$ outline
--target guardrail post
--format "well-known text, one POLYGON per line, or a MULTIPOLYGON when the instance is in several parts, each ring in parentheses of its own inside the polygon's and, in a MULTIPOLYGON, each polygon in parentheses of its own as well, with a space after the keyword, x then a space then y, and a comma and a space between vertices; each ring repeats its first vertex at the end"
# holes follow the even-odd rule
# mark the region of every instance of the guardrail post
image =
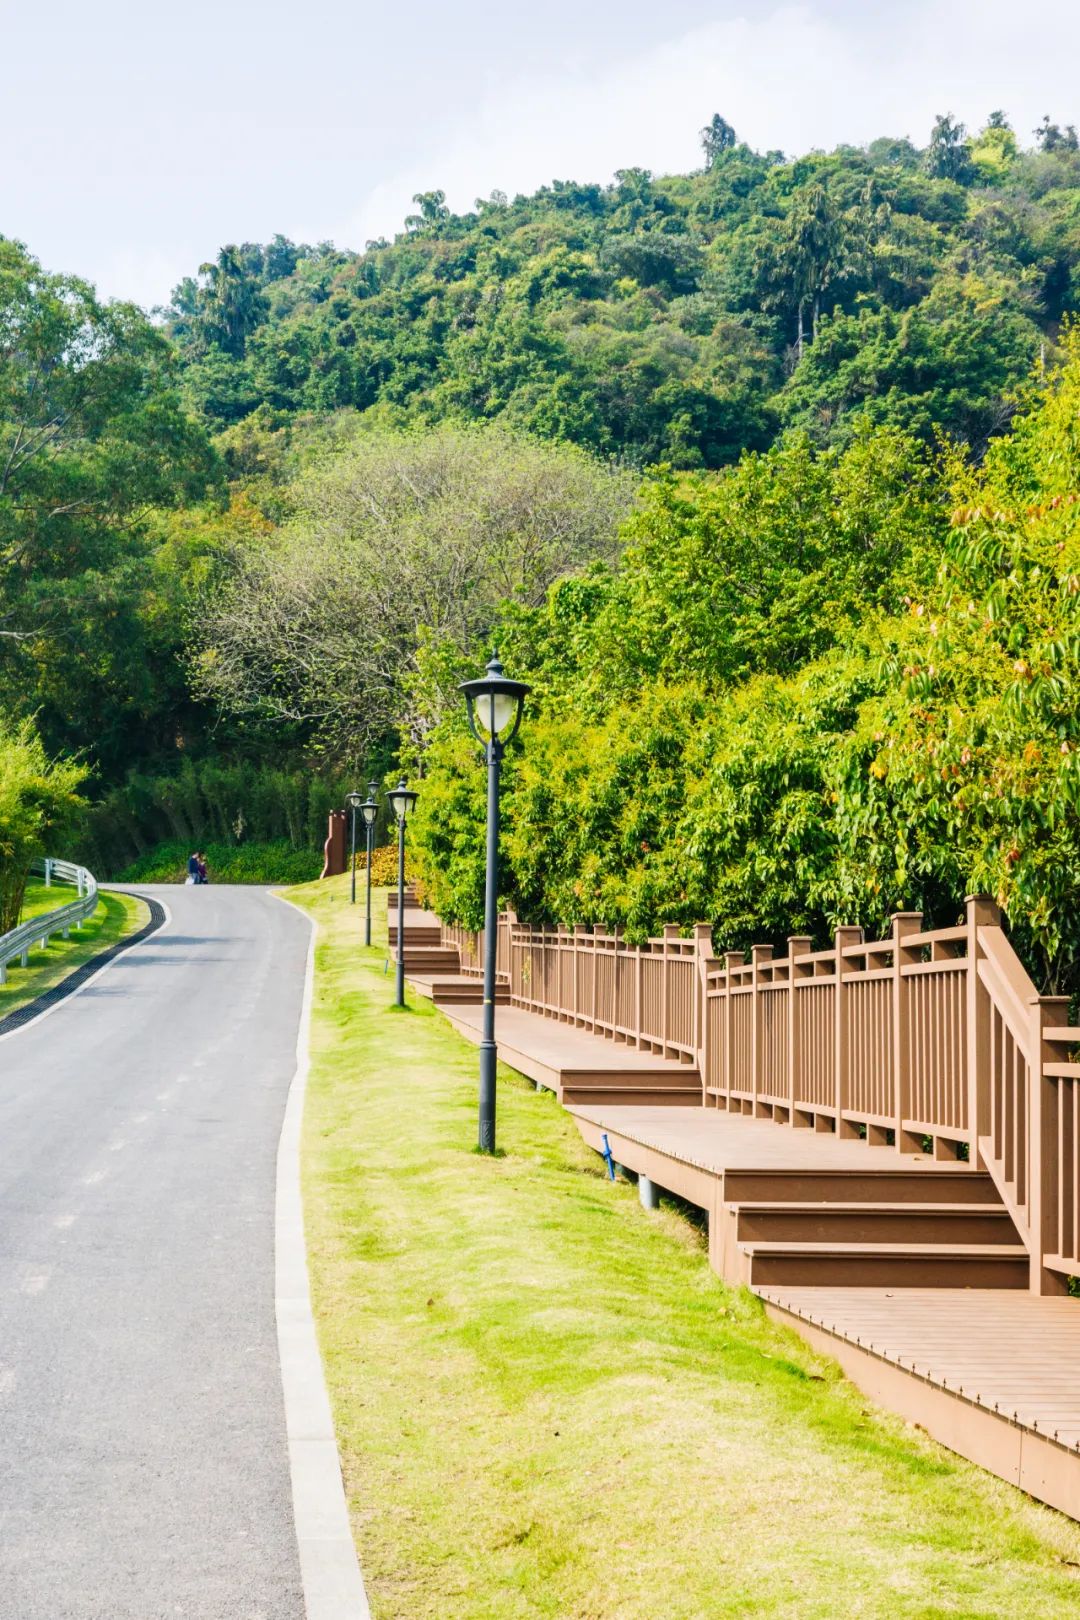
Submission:
POLYGON ((1067 1278, 1047 1269, 1043 1263, 1045 1255, 1056 1252, 1059 1151, 1057 1108, 1059 1104, 1058 1089, 1053 1080, 1044 1075, 1044 1064, 1056 1055, 1043 1036, 1047 1028, 1068 1023, 1069 997, 1040 997, 1031 1009, 1029 1154, 1030 1291, 1038 1296, 1067 1293, 1067 1278))
POLYGON ((772 960, 773 948, 767 945, 756 945, 751 948, 752 983, 751 1034, 751 1111, 754 1117, 758 1116, 760 1107, 763 1114, 767 1111, 758 1101, 761 1077, 761 999, 759 993, 760 967, 772 960))
POLYGON ((835 935, 834 1055, 835 1071, 835 1128, 837 1136, 849 1138, 858 1135, 856 1124, 844 1119, 844 1111, 850 1098, 850 1081, 849 1070, 851 1057, 847 1026, 847 1003, 845 991, 845 979, 854 970, 844 956, 845 949, 865 941, 862 927, 848 925, 837 929, 835 935))
POLYGON ((709 923, 697 923, 694 927, 695 950, 694 954, 693 1009, 694 1048, 701 1082, 703 1105, 707 1105, 708 1068, 711 1055, 707 999, 707 970, 712 961, 712 929, 709 923))
POLYGON ((990 1040, 991 1006, 989 994, 979 978, 978 961, 984 954, 978 931, 983 926, 1001 926, 1001 911, 992 898, 974 894, 965 899, 967 937, 966 1014, 967 1119, 970 1134, 969 1161, 973 1167, 983 1168, 978 1141, 990 1131, 990 1040))
POLYGON ((46 888, 51 887, 52 877, 52 861, 49 857, 44 859, 44 879, 46 888))
POLYGON ((732 975, 733 969, 744 964, 745 956, 743 952, 726 952, 724 956, 725 974, 724 1062, 724 1085, 726 1093, 726 1103, 730 1108, 733 1070, 733 980, 732 975))
POLYGON ((799 1118, 796 1113, 796 1104, 799 1091, 799 1068, 801 1057, 796 989, 797 978, 796 969, 797 959, 810 953, 813 944, 810 936, 788 936, 789 982, 787 1016, 788 1078, 788 1123, 794 1127, 804 1127, 809 1124, 804 1114, 799 1118))
POLYGON ((670 1023, 669 1002, 669 986, 671 958, 667 941, 680 938, 680 929, 678 924, 667 924, 663 926, 661 967, 662 979, 662 1050, 665 1057, 669 1056, 668 1045, 670 1023))
POLYGON ((907 1008, 908 992, 902 971, 908 955, 903 940, 921 931, 923 914, 916 912, 897 912, 892 915, 893 951, 893 1032, 893 1084, 895 1115, 894 1135, 896 1149, 902 1153, 922 1153, 921 1139, 905 1132, 902 1121, 910 1115, 910 1045, 907 1008))

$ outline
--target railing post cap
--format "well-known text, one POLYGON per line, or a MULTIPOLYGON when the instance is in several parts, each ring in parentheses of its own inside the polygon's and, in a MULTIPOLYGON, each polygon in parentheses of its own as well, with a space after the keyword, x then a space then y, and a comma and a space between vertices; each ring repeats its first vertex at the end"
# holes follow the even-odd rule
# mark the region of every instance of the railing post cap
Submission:
POLYGON ((663 925, 663 939, 673 939, 681 937, 681 926, 673 923, 663 925))

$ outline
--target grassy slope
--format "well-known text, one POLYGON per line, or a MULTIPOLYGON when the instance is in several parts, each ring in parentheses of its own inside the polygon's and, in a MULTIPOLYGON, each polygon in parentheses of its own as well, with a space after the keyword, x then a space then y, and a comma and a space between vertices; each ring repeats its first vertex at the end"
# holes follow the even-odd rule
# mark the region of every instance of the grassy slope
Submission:
MULTIPOLYGON (((145 903, 133 896, 101 891, 95 915, 81 926, 72 930, 68 942, 56 935, 46 950, 36 949, 30 953, 28 966, 24 970, 17 961, 8 965, 8 982, 0 987, 0 1020, 65 978, 80 965, 144 925, 149 915, 145 903)), ((35 882, 29 885, 22 915, 24 920, 58 908, 75 897, 75 890, 64 884, 46 889, 43 883, 35 882)))
POLYGON ((425 1003, 397 1013, 381 953, 358 947, 361 907, 349 908, 343 878, 292 893, 320 922, 305 1141, 305 1193, 315 1306, 361 1561, 377 1619, 704 1620, 714 1617, 1048 1617, 1080 1614, 1080 1530, 869 1406, 832 1365, 768 1322, 752 1295, 727 1289, 710 1273, 700 1235, 671 1209, 646 1217, 629 1187, 609 1185, 558 1105, 504 1071, 499 1093, 500 1159, 474 1155, 476 1053, 425 1003))

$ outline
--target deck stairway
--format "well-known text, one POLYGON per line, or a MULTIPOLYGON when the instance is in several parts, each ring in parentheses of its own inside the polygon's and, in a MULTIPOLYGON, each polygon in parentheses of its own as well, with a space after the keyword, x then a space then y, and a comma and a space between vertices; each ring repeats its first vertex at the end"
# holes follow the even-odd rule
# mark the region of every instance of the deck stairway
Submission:
POLYGON ((753 1287, 776 1285, 1027 1288, 1029 1256, 989 1176, 958 1173, 931 1178, 914 1171, 857 1176, 782 1174, 762 1177, 738 1172, 725 1176, 724 1198, 746 1282, 753 1287))
MULTIPOLYGON (((795 935, 780 958, 767 945, 717 958, 704 925, 690 939, 674 926, 639 946, 603 929, 525 927, 509 913, 499 918, 500 998, 496 1032, 501 1060, 555 1092, 592 1148, 605 1151, 638 1187, 647 1209, 664 1190, 707 1213, 710 1264, 728 1282, 749 1286, 773 1316, 838 1361, 861 1388, 963 1454, 1080 1520, 1080 1301, 1067 1298, 1067 1279, 1080 1277, 1080 1028, 1069 1027, 1063 1000, 1039 996, 1012 951, 993 902, 974 897, 956 925, 925 931, 917 913, 897 913, 887 938, 868 942, 858 928, 842 928, 824 951, 795 935)), ((455 955, 454 971, 421 973, 415 955, 434 947, 434 921, 408 912, 404 920, 410 975, 469 1039, 480 1040, 482 937, 443 926, 439 948, 455 955)))

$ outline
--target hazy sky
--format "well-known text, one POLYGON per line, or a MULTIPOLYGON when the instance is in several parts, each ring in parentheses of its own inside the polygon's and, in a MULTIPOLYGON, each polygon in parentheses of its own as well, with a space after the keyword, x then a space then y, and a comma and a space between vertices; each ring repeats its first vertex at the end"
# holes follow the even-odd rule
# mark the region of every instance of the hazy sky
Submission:
POLYGON ((1 0, 3 89, 0 99, 0 234, 21 238, 49 267, 86 274, 104 293, 154 303, 226 241, 267 240, 274 232, 351 247, 400 228, 414 192, 441 186, 459 209, 496 187, 513 195, 557 178, 608 181, 617 167, 640 165, 661 173, 698 166, 697 130, 717 110, 752 144, 794 153, 888 134, 924 141, 936 112, 951 111, 977 128, 992 108, 1004 107, 1025 143, 1042 115, 1080 124, 1080 0, 819 0, 795 6, 748 0, 547 0, 526 7, 486 0, 387 5, 350 0, 193 0, 167 7, 154 0, 53 0, 48 6, 1 0))

